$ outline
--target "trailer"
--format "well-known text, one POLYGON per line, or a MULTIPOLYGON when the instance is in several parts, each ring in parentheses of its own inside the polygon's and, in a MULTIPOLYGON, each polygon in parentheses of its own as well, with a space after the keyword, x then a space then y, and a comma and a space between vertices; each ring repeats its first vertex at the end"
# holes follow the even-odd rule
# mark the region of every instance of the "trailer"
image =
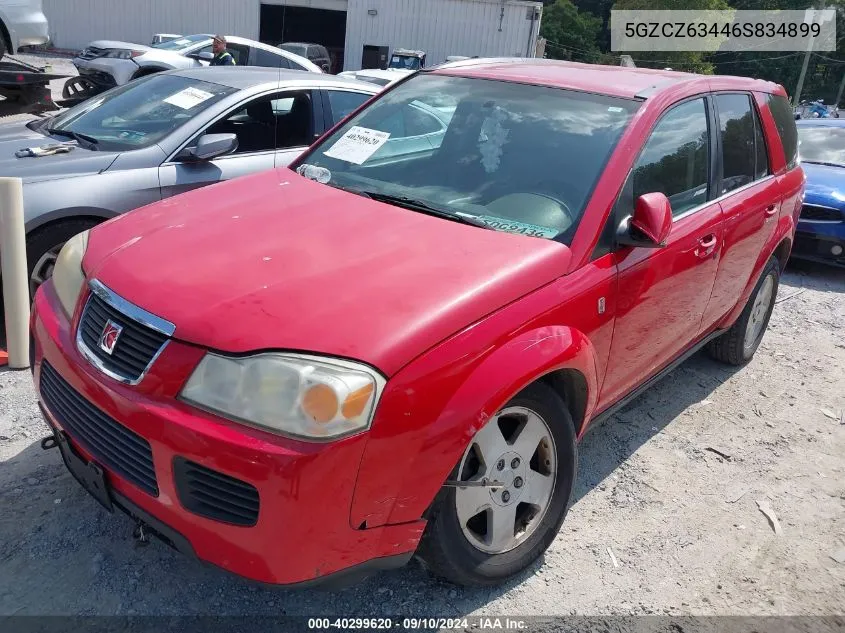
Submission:
POLYGON ((0 110, 0 116, 27 113, 38 113, 58 109, 57 105, 53 101, 49 84, 51 80, 67 78, 67 76, 48 72, 46 67, 38 67, 8 56, 0 58, 0 110))

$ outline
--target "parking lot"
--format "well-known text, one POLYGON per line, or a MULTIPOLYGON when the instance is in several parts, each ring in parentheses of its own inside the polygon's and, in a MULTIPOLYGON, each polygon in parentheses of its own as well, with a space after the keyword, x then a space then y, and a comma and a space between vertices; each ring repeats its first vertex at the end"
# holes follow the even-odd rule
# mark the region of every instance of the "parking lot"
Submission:
POLYGON ((580 448, 579 481, 567 522, 540 564, 503 587, 480 590, 459 589, 433 580, 415 563, 342 592, 276 590, 260 588, 182 557, 157 541, 141 548, 131 540, 132 524, 125 515, 109 515, 68 475, 57 450, 42 452, 38 442, 45 434, 29 372, 0 372, 0 614, 244 614, 355 615, 412 614, 450 617, 467 614, 694 614, 792 615, 836 613, 845 603, 845 333, 845 277, 841 270, 805 264, 788 268, 768 332, 754 361, 737 372, 698 354, 584 440, 580 448))

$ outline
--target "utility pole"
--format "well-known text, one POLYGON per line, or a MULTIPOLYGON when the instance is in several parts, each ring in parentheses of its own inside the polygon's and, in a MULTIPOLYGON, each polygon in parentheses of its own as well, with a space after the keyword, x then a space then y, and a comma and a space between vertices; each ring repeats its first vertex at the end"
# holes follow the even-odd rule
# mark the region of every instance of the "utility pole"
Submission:
MULTIPOLYGON (((794 97, 793 98, 793 106, 797 106, 800 102, 801 94, 813 47, 814 41, 813 37, 809 37, 808 46, 805 54, 794 97)), ((819 0, 819 10, 824 10, 824 0, 819 0)), ((816 22, 814 18, 810 23, 816 22)), ((805 16, 805 24, 807 20, 805 16)))

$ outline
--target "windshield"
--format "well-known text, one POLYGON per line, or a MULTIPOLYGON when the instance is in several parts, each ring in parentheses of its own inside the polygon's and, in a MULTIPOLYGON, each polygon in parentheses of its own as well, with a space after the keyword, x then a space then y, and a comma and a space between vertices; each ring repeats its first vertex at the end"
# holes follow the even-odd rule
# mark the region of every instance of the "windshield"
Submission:
POLYGON ((281 49, 296 55, 304 57, 307 57, 307 46, 298 44, 286 44, 279 45, 281 49))
POLYGON ((154 144, 215 103, 236 90, 230 87, 172 75, 154 75, 135 81, 90 99, 48 121, 46 128, 71 132, 93 138, 97 141, 97 149, 108 151, 121 151, 143 148, 154 144))
POLYGON ((329 185, 384 196, 413 200, 464 220, 480 221, 489 228, 570 242, 596 182, 620 136, 640 104, 635 101, 553 88, 422 73, 393 89, 343 125, 302 158, 301 174, 319 174, 317 179, 329 185))
POLYGON ((799 144, 799 154, 802 162, 830 163, 845 166, 845 127, 819 126, 814 127, 798 126, 799 144))
POLYGON ((204 41, 209 41, 211 38, 207 35, 194 35, 190 36, 181 37, 177 39, 156 44, 153 47, 158 49, 180 51, 188 48, 204 41))
POLYGON ((393 55, 389 67, 394 69, 417 70, 421 69, 421 59, 417 57, 393 55))

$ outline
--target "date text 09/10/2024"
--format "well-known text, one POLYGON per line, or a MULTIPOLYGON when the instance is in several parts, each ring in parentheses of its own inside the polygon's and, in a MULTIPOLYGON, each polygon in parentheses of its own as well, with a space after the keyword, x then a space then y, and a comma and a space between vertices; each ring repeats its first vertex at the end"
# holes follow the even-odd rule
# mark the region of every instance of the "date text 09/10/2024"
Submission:
POLYGON ((374 617, 370 618, 308 618, 308 630, 389 630, 393 629, 408 630, 441 630, 445 629, 468 630, 525 630, 527 626, 525 620, 516 618, 479 616, 478 617, 442 618, 431 617, 407 618, 374 617))

